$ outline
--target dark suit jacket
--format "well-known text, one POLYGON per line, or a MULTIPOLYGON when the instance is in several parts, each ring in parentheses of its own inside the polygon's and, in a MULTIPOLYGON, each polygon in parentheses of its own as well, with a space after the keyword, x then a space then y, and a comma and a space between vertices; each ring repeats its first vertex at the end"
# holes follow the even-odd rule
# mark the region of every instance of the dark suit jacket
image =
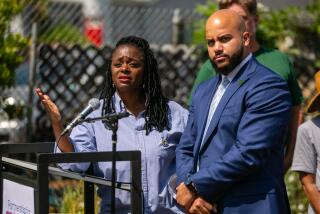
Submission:
POLYGON ((245 64, 232 81, 226 90, 217 107, 211 121, 203 143, 201 143, 211 101, 219 82, 220 75, 200 85, 194 92, 190 108, 190 113, 187 125, 176 151, 177 171, 177 185, 189 176, 195 185, 198 192, 205 200, 218 204, 219 213, 262 213, 283 214, 288 213, 288 204, 286 200, 286 193, 283 180, 283 139, 289 120, 291 103, 290 96, 286 82, 278 75, 260 64, 253 57, 245 64), (197 172, 197 164, 199 160, 199 169, 197 172))

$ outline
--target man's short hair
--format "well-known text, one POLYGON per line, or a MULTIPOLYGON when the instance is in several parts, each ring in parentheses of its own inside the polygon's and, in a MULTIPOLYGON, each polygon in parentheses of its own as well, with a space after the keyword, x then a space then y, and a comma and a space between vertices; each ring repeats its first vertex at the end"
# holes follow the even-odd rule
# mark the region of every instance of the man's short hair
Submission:
POLYGON ((250 15, 254 15, 254 16, 258 15, 257 10, 257 1, 255 0, 216 0, 218 1, 219 9, 227 9, 233 4, 237 4, 239 5, 249 12, 250 15))

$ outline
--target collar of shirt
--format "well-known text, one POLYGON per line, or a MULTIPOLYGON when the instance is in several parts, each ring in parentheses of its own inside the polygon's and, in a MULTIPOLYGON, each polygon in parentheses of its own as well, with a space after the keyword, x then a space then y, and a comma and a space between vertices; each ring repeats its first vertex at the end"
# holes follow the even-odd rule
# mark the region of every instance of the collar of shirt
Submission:
POLYGON ((252 57, 252 53, 250 53, 245 59, 241 61, 241 63, 234 68, 228 75, 223 75, 222 73, 222 79, 226 76, 228 78, 229 82, 232 82, 233 79, 240 70, 252 57))
MULTIPOLYGON (((130 115, 135 117, 130 111, 126 109, 125 105, 121 98, 117 92, 116 91, 113 97, 114 104, 115 106, 115 110, 116 112, 120 112, 127 111, 130 115)), ((137 115, 136 119, 143 118, 144 116, 145 110, 141 112, 137 115)))

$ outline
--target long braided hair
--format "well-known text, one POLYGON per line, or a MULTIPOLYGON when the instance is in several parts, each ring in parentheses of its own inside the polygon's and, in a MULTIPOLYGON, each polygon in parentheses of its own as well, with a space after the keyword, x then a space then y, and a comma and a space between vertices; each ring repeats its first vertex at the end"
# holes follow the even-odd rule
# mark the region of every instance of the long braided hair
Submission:
MULTIPOLYGON (((158 64, 150 47, 148 42, 144 39, 134 36, 130 36, 122 38, 118 41, 115 48, 112 50, 112 55, 118 47, 122 45, 132 45, 138 48, 142 53, 144 57, 144 71, 143 88, 146 98, 145 108, 146 107, 144 118, 145 118, 145 127, 147 135, 154 128, 159 131, 163 131, 165 129, 169 129, 168 108, 168 100, 163 94, 161 89, 161 85, 160 78, 158 72, 158 64)), ((111 113, 115 113, 115 106, 114 102, 112 98, 116 90, 112 80, 111 65, 111 59, 107 66, 106 85, 105 85, 100 97, 103 101, 102 115, 111 113)))

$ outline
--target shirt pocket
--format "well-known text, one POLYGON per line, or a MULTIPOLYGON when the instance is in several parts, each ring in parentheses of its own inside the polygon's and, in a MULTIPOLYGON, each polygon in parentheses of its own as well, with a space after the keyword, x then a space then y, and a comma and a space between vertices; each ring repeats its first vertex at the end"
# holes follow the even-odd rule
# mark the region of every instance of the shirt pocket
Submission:
POLYGON ((175 158, 175 150, 178 142, 175 141, 173 137, 174 136, 171 136, 169 132, 165 130, 166 131, 161 132, 160 135, 160 142, 158 143, 159 151, 159 157, 161 158, 168 159, 172 159, 174 156, 175 158))

